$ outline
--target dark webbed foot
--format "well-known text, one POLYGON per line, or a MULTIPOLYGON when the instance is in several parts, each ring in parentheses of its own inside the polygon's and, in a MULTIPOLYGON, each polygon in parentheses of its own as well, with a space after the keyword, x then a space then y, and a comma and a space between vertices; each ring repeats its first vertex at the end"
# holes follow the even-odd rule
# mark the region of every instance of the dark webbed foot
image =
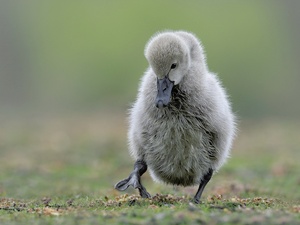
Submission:
POLYGON ((134 169, 132 173, 129 176, 129 177, 123 180, 122 180, 115 185, 115 189, 120 190, 118 191, 123 191, 127 189, 130 186, 134 187, 134 188, 139 190, 140 196, 144 198, 150 198, 151 196, 147 191, 145 187, 141 184, 140 177, 146 172, 147 168, 147 166, 145 162, 141 160, 138 160, 134 165, 134 169))
POLYGON ((125 179, 120 181, 115 185, 115 189, 120 190, 118 191, 122 191, 126 190, 129 186, 133 186, 134 188, 138 188, 140 186, 139 181, 139 179, 138 179, 136 174, 134 173, 135 172, 131 173, 129 177, 125 179))
POLYGON ((197 192, 193 199, 194 203, 198 204, 200 203, 200 199, 204 189, 207 184, 210 180, 213 174, 213 170, 211 169, 209 169, 208 173, 204 175, 205 176, 201 179, 201 183, 200 184, 197 192))
POLYGON ((202 202, 198 199, 197 199, 194 197, 192 202, 196 204, 200 204, 202 202))
POLYGON ((141 197, 146 198, 150 198, 151 196, 147 191, 145 187, 141 184, 139 175, 134 172, 132 172, 129 177, 123 180, 122 180, 115 185, 115 189, 122 191, 126 190, 129 186, 131 186, 136 189, 138 189, 141 197))
POLYGON ((150 198, 151 196, 147 191, 145 187, 141 185, 140 188, 138 188, 140 195, 142 198, 150 198))

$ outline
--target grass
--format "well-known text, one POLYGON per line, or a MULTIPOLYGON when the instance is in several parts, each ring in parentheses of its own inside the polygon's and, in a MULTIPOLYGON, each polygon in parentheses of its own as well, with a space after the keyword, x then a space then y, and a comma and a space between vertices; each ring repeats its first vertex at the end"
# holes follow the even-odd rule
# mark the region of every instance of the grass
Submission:
POLYGON ((76 115, 65 117, 42 117, 15 119, 2 119, 2 128, 0 135, 0 224, 143 224, 300 224, 300 192, 299 163, 300 121, 249 121, 241 123, 239 134, 233 148, 231 159, 211 180, 204 192, 201 204, 197 205, 190 202, 198 187, 175 187, 153 183, 147 172, 143 177, 143 182, 153 197, 149 199, 141 199, 133 188, 121 194, 113 189, 114 184, 128 175, 134 165, 127 151, 125 117, 116 113, 103 113, 76 115))

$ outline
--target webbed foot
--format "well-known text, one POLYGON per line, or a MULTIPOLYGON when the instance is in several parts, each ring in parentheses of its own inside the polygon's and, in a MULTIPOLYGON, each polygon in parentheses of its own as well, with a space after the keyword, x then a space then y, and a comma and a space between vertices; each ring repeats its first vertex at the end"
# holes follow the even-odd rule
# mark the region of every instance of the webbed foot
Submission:
POLYGON ((122 191, 126 190, 129 186, 132 186, 133 188, 138 189, 141 197, 144 198, 150 198, 151 196, 147 191, 145 187, 141 184, 140 179, 141 175, 146 171, 147 167, 147 166, 144 161, 138 161, 135 163, 134 170, 131 174, 130 174, 128 178, 125 179, 120 181, 115 185, 115 189, 122 191))

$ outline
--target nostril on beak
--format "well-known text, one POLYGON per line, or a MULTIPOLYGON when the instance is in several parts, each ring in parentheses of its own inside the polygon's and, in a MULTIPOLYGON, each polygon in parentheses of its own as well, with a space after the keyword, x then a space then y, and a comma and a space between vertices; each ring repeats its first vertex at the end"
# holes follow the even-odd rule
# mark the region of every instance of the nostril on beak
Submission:
POLYGON ((157 108, 162 109, 164 106, 163 101, 161 100, 159 100, 156 105, 157 108))

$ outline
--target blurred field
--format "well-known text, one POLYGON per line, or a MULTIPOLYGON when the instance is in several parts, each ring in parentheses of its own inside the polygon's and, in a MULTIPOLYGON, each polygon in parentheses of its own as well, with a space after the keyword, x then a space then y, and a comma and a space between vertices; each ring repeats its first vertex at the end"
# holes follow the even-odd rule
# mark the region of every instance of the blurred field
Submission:
POLYGON ((300 224, 300 180, 299 173, 300 119, 299 88, 300 28, 300 1, 293 0, 240 1, 236 0, 220 1, 138 1, 37 1, 0 1, 0 224, 150 224, 300 224), (126 111, 135 98, 140 77, 148 66, 143 54, 145 44, 154 33, 165 29, 191 31, 199 37, 205 49, 210 70, 218 74, 232 101, 233 108, 240 119, 238 135, 233 148, 231 159, 213 178, 205 190, 202 205, 189 204, 189 200, 195 193, 197 187, 177 188, 153 183, 148 174, 143 176, 143 181, 148 190, 154 197, 148 201, 137 198, 135 189, 124 193, 116 192, 113 188, 114 184, 128 175, 134 165, 127 151, 126 132, 126 111))
POLYGON ((126 143, 126 113, 100 112, 62 117, 29 118, 10 121, 2 121, 3 127, 0 136, 1 149, 0 156, 0 224, 18 224, 22 223, 43 224, 72 224, 76 221, 84 223, 102 223, 154 224, 159 221, 172 224, 179 220, 178 224, 196 224, 198 220, 206 224, 244 224, 270 223, 275 224, 296 224, 300 222, 300 215, 299 140, 300 132, 299 121, 248 121, 241 124, 239 134, 234 146, 231 159, 213 178, 204 192, 203 203, 198 206, 189 203, 189 199, 194 195, 197 187, 179 188, 153 183, 148 174, 143 177, 143 182, 152 195, 161 194, 151 201, 145 201, 131 195, 138 193, 134 190, 129 190, 127 197, 113 189, 114 184, 128 175, 134 165, 128 154, 126 143))
POLYGON ((167 29, 176 30, 186 30, 194 33, 200 38, 207 54, 207 60, 210 70, 219 74, 232 99, 234 110, 242 116, 256 118, 274 116, 299 118, 300 105, 296 103, 300 94, 298 84, 300 83, 299 46, 300 33, 298 25, 300 5, 298 0, 281 1, 275 0, 242 2, 237 0, 221 1, 175 1, 147 1, 137 2, 133 0, 125 1, 91 1, 85 2, 75 1, 14 1, 0 1, 0 93, 0 113, 17 114, 21 111, 46 112, 105 110, 109 108, 127 108, 128 102, 132 102, 135 96, 139 80, 148 65, 143 54, 145 44, 154 33, 167 29))

